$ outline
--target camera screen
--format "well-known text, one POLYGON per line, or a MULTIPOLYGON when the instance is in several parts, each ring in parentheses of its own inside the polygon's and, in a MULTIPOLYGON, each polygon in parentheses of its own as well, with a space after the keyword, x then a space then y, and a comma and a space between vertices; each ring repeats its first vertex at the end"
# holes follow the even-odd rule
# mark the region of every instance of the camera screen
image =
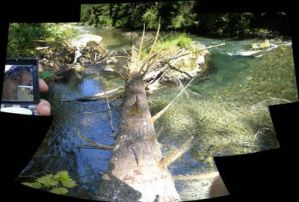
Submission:
POLYGON ((33 90, 34 92, 33 79, 34 65, 5 65, 5 70, 3 88, 2 97, 2 101, 6 101, 27 102, 33 102, 34 100, 34 95, 33 90))

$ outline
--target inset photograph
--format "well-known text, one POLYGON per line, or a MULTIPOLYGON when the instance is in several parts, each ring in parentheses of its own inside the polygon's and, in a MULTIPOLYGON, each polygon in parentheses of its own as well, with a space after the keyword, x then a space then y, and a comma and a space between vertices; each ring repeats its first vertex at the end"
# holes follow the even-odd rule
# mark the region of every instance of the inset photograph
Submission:
POLYGON ((36 105, 39 99, 38 80, 38 68, 36 59, 30 59, 8 59, 4 69, 4 76, 2 93, 1 100, 1 104, 0 111, 3 112, 21 114, 32 115, 36 115, 36 105))

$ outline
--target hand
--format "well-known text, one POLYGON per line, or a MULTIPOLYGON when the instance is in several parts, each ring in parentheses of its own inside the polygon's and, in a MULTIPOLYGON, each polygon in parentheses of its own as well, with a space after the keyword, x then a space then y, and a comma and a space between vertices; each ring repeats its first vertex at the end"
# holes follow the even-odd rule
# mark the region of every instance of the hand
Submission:
MULTIPOLYGON (((51 114, 51 106, 49 102, 43 99, 40 99, 40 103, 37 106, 37 110, 38 114, 42 115, 43 116, 50 116, 51 114)), ((43 79, 39 79, 39 91, 41 92, 45 92, 49 90, 47 89, 49 89, 47 84, 46 83, 43 79)))

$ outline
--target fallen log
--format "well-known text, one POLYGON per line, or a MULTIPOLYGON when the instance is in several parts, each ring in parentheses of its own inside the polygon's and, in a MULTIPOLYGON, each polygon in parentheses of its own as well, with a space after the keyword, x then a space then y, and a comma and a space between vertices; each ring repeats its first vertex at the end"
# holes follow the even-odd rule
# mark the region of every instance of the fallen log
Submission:
POLYGON ((150 113, 145 89, 145 85, 142 76, 139 72, 132 72, 130 75, 125 87, 125 93, 122 111, 120 129, 116 141, 109 167, 101 183, 101 189, 98 200, 121 201, 144 201, 148 202, 159 201, 164 202, 179 201, 180 197, 176 190, 173 179, 164 162, 153 124, 150 113))

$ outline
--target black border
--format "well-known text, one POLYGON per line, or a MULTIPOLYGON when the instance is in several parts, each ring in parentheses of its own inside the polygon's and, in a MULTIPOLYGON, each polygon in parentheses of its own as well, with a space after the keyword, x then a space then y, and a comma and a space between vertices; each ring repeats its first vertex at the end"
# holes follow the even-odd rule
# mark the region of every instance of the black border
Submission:
MULTIPOLYGON (((299 159, 296 155, 298 141, 294 138, 299 134, 298 129, 299 102, 287 104, 270 107, 271 116, 281 147, 279 149, 238 156, 223 157, 215 158, 216 164, 223 179, 229 190, 232 195, 213 199, 207 199, 210 201, 242 201, 247 199, 256 201, 260 200, 275 201, 287 201, 297 197, 296 179, 298 176, 298 167, 295 162, 299 159)), ((28 162, 44 137, 52 121, 52 117, 37 117, 18 115, 13 115, 6 113, 0 113, 0 131, 3 145, 1 147, 2 161, 1 172, 4 179, 2 189, 2 197, 10 200, 25 201, 35 199, 39 201, 88 201, 60 196, 46 192, 25 187, 14 182, 15 178, 28 162)), ((41 2, 30 0, 19 2, 16 0, 5 1, 0 2, 0 66, 3 67, 6 58, 5 54, 7 39, 8 22, 66 22, 79 21, 80 17, 80 3, 124 2, 113 0, 92 0, 84 1, 75 0, 62 2, 57 0, 50 0, 41 2)), ((245 12, 268 11, 285 11, 290 18, 291 33, 293 44, 295 67, 298 88, 298 35, 297 26, 298 12, 296 4, 294 0, 276 1, 244 0, 228 0, 224 1, 214 0, 201 0, 201 11, 206 12, 245 12)), ((0 81, 4 77, 1 70, 0 77, 0 81)), ((2 93, 2 82, 0 82, 0 93, 2 93)))

